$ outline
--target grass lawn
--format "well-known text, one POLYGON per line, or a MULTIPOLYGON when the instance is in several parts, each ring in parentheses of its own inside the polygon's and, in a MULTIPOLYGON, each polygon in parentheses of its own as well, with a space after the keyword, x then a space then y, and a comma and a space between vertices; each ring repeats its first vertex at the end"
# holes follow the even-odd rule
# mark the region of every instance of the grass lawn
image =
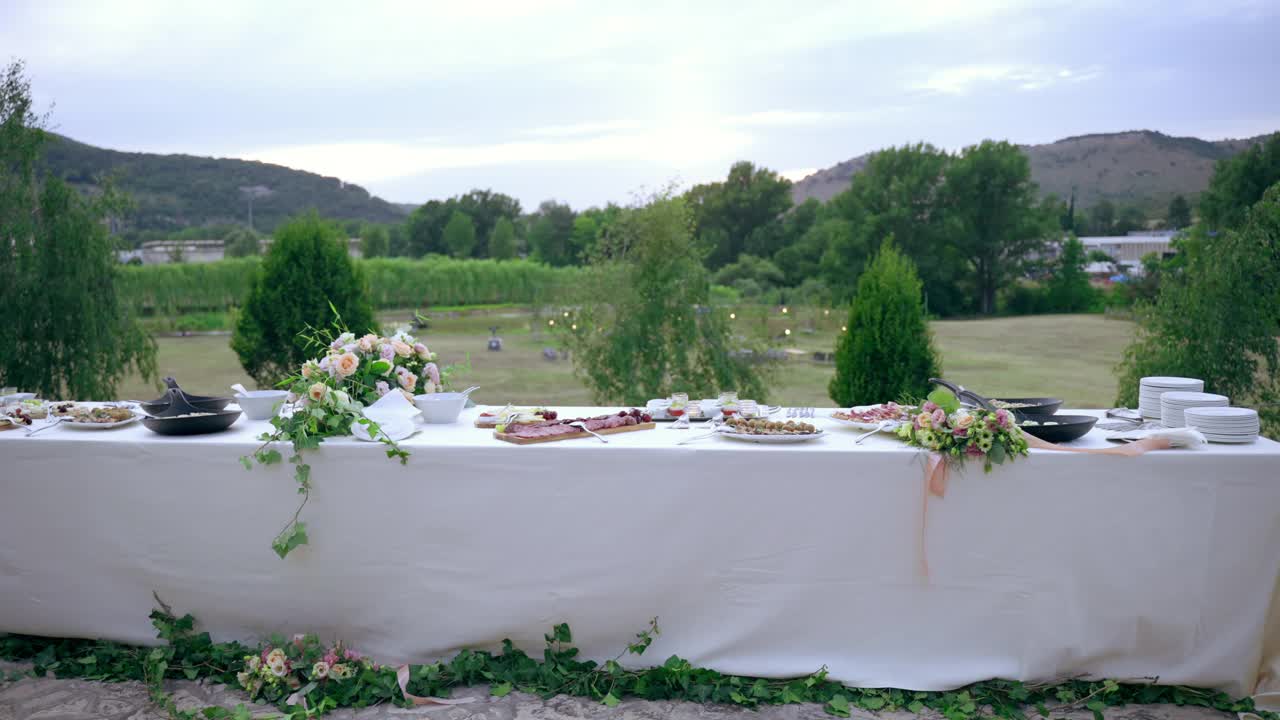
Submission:
MULTIPOLYGON (((944 377, 985 394, 999 396, 1052 396, 1065 398, 1067 407, 1096 408, 1112 407, 1117 392, 1113 371, 1132 333, 1132 323, 1096 315, 1066 315, 935 322, 932 326, 942 358, 944 377)), ((552 342, 531 336, 529 314, 505 310, 488 317, 439 318, 423 337, 445 362, 462 362, 469 354, 472 368, 459 382, 481 386, 475 397, 482 404, 518 403, 572 405, 590 404, 590 393, 574 375, 569 361, 545 361, 540 351, 552 342), (486 351, 487 326, 498 325, 505 344, 504 352, 486 351)), ((185 387, 198 394, 227 392, 235 381, 253 387, 229 346, 230 336, 158 337, 160 375, 173 375, 185 387)), ((771 401, 794 405, 831 406, 825 390, 834 367, 811 361, 813 351, 833 351, 839 327, 825 319, 791 336, 789 346, 804 352, 782 365, 771 401)), ((120 391, 122 399, 152 399, 160 392, 136 377, 126 380, 120 391)))

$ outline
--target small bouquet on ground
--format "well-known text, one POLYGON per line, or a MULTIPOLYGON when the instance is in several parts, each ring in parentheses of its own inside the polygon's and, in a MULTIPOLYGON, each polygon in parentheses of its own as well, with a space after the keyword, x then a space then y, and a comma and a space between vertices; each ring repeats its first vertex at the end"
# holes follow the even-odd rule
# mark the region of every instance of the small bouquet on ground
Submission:
POLYGON ((341 642, 327 647, 313 635, 298 635, 290 642, 278 642, 263 648, 258 654, 245 656, 243 670, 237 674, 237 682, 254 700, 263 699, 277 704, 284 698, 288 704, 307 704, 308 696, 323 698, 333 694, 331 685, 353 679, 366 669, 378 672, 380 668, 358 653, 343 647, 341 642))
POLYGON ((911 445, 937 453, 948 461, 961 461, 969 458, 982 460, 985 471, 990 472, 993 465, 1003 463, 1017 456, 1028 454, 1028 444, 1012 413, 1004 409, 993 411, 962 408, 956 396, 946 389, 939 389, 931 393, 918 414, 911 417, 897 429, 897 435, 911 445))
POLYGON ((362 424, 370 437, 384 444, 387 456, 405 463, 409 454, 364 414, 364 409, 390 393, 401 393, 412 404, 415 394, 430 394, 443 390, 457 367, 438 367, 436 354, 404 330, 387 337, 370 333, 359 337, 342 327, 340 317, 329 334, 313 330, 302 336, 321 356, 304 363, 297 374, 285 379, 277 386, 289 389, 292 411, 283 413, 270 420, 275 430, 259 437, 263 444, 251 455, 240 458, 246 469, 251 469, 254 460, 267 466, 283 461, 282 454, 270 445, 283 441, 292 443, 293 453, 288 459, 295 467, 295 479, 303 498, 293 518, 272 542, 272 547, 282 559, 297 547, 308 543, 305 524, 297 519, 311 491, 310 466, 302 461, 302 451, 319 447, 325 438, 351 435, 353 425, 362 424))

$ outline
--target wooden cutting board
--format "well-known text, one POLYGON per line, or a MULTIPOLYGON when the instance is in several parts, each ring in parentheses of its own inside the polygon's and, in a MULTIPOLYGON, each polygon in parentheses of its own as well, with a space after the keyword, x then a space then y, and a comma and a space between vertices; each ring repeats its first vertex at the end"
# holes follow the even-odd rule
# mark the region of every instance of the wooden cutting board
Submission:
MULTIPOLYGON (((523 445, 584 438, 595 439, 589 434, 581 431, 577 433, 544 437, 526 438, 507 433, 494 432, 494 437, 503 441, 523 445)), ((631 425, 595 431, 600 435, 606 435, 653 429, 657 426, 652 422, 631 425)))

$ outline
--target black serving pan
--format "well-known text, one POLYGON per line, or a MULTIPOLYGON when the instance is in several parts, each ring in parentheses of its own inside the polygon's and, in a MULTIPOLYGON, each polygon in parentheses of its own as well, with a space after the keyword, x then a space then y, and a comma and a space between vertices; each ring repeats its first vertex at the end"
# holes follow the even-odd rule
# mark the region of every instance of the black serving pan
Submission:
POLYGON ((191 403, 180 389, 171 388, 166 394, 165 408, 157 414, 142 419, 143 424, 154 432, 167 435, 190 435, 214 433, 223 431, 230 427, 241 415, 241 410, 208 410, 191 403))
POLYGON ((1023 432, 1048 442, 1055 443, 1069 442, 1081 438, 1091 430, 1098 419, 1094 416, 1078 415, 1059 415, 1047 414, 1025 414, 1017 419, 1023 432), (1027 421, 1033 421, 1039 423, 1052 422, 1058 424, 1052 425, 1023 425, 1027 421))
POLYGON ((963 387, 942 379, 930 378, 930 382, 945 387, 950 390, 961 400, 988 410, 994 410, 999 409, 995 402, 999 402, 1014 405, 1025 405, 1025 407, 1013 408, 1006 408, 1018 418, 1030 415, 1053 414, 1059 410, 1063 402, 1061 399, 1044 397, 1034 398, 987 398, 963 387))
POLYGON ((172 377, 165 377, 164 381, 169 389, 162 397, 152 401, 139 403, 140 407, 148 414, 154 416, 164 415, 171 401, 171 391, 175 390, 182 392, 187 403, 201 411, 210 412, 222 411, 233 400, 229 397, 220 397, 196 395, 184 392, 172 377))

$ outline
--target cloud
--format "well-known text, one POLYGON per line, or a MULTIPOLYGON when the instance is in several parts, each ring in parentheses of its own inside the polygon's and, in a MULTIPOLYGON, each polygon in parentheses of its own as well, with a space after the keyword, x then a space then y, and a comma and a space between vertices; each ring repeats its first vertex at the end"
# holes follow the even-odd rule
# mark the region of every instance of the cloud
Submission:
POLYGON ((972 64, 945 68, 932 72, 921 82, 914 86, 916 90, 949 95, 967 95, 980 89, 1001 86, 1011 86, 1019 90, 1028 91, 1040 90, 1059 84, 1086 82, 1102 75, 1102 67, 1095 65, 1079 68, 1055 68, 1046 66, 1003 64, 972 64))
POLYGON ((793 182, 797 182, 817 172, 819 168, 810 167, 808 168, 800 168, 785 170, 778 173, 781 176, 793 182))

